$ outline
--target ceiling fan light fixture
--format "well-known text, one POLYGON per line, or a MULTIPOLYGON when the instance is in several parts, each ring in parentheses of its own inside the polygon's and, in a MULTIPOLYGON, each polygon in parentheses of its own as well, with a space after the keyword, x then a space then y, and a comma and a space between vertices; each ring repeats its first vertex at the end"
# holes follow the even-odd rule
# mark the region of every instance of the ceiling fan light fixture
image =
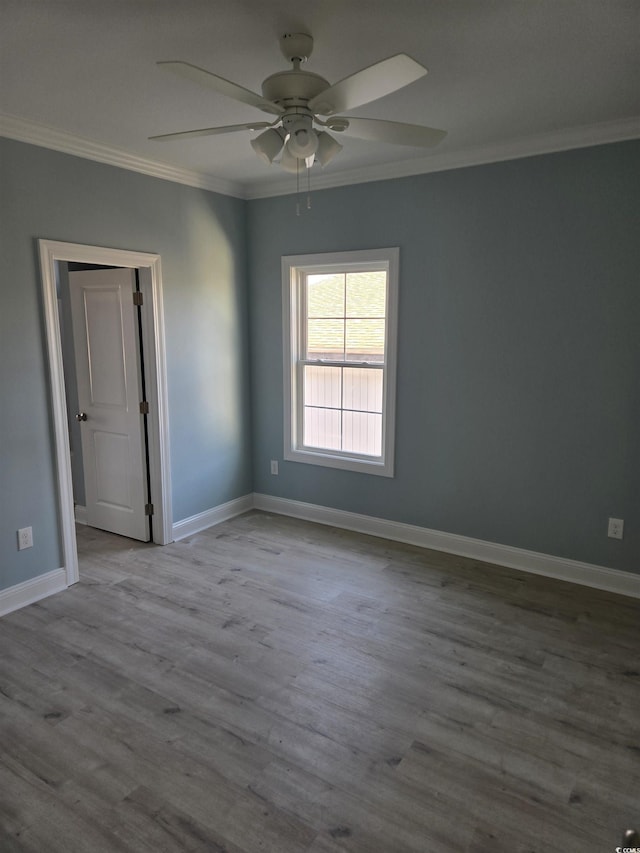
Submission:
POLYGON ((328 133, 323 131, 318 134, 318 145, 316 153, 316 158, 323 167, 328 164, 333 157, 342 150, 343 146, 328 133))
POLYGON ((270 128, 251 141, 250 144, 260 159, 271 165, 282 149, 284 144, 284 137, 281 130, 274 128, 270 128))

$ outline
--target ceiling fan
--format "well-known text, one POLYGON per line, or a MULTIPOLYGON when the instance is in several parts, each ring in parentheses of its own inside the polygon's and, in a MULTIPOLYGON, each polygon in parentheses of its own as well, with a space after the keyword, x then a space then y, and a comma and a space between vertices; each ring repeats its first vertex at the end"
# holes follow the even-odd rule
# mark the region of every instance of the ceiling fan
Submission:
POLYGON ((397 54, 361 70, 332 85, 318 74, 300 69, 313 50, 313 39, 309 34, 287 33, 280 38, 281 53, 293 64, 292 70, 277 72, 263 81, 261 95, 187 62, 165 61, 156 63, 160 68, 208 87, 221 94, 259 109, 277 117, 271 122, 257 122, 192 130, 148 137, 152 140, 164 141, 221 134, 245 130, 263 130, 259 136, 250 141, 258 156, 267 163, 278 162, 286 171, 297 172, 318 162, 324 167, 343 147, 327 130, 338 133, 347 132, 356 138, 417 147, 428 147, 438 144, 446 135, 446 131, 417 125, 382 120, 341 116, 336 114, 353 109, 401 89, 425 75, 428 70, 405 54, 397 54))

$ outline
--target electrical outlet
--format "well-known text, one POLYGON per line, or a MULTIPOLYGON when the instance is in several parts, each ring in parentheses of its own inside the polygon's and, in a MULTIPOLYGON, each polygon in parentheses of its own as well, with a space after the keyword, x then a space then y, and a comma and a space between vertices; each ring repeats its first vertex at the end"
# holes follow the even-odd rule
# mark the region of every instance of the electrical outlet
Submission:
POLYGON ((621 540, 623 539, 624 519, 609 518, 608 523, 608 537, 621 540))
POLYGON ((17 530, 18 542, 18 550, 23 550, 29 548, 33 546, 33 542, 32 527, 28 527, 17 530))
POLYGON ((270 471, 272 475, 278 475, 279 472, 278 467, 278 461, 276 460, 271 460, 270 465, 270 471))

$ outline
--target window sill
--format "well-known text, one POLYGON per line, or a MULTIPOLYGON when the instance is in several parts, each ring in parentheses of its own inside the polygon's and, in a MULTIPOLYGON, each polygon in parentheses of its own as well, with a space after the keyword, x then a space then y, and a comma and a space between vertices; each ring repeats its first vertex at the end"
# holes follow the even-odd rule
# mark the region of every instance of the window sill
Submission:
POLYGON ((351 471, 367 474, 392 478, 394 474, 392 463, 386 463, 381 460, 371 460, 345 455, 334 455, 329 452, 297 449, 289 449, 284 451, 284 460, 318 466, 351 471))

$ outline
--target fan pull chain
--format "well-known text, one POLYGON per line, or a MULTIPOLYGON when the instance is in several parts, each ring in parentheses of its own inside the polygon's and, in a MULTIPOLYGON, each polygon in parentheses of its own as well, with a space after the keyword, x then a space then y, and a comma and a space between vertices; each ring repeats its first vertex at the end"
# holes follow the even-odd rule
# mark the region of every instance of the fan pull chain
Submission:
MULTIPOLYGON (((301 198, 300 175, 300 166, 301 160, 297 157, 296 168, 296 215, 301 216, 301 198)), ((307 174, 307 187, 306 210, 311 210, 311 169, 305 163, 305 167, 307 174)))

